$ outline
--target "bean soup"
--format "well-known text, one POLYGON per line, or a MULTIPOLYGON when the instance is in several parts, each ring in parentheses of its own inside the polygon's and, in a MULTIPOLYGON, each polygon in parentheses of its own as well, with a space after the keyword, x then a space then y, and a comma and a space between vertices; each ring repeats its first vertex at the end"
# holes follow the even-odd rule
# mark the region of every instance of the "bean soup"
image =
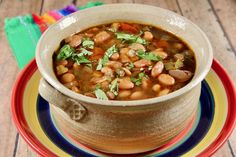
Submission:
POLYGON ((77 93, 104 100, 134 100, 150 98, 162 96, 179 89, 186 85, 191 79, 195 71, 196 62, 193 51, 183 40, 171 33, 156 27, 142 24, 121 22, 116 22, 92 27, 68 37, 62 41, 58 50, 56 50, 53 56, 54 71, 59 81, 68 88, 77 93))

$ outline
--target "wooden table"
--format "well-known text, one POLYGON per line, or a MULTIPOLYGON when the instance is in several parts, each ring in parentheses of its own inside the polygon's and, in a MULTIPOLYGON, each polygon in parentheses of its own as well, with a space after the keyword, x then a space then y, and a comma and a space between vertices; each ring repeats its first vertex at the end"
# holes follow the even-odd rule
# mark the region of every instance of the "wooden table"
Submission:
MULTIPOLYGON (((12 87, 16 78, 20 71, 12 54, 4 34, 3 27, 5 17, 12 17, 29 13, 35 13, 40 14, 50 10, 62 8, 67 5, 73 3, 77 5, 82 5, 86 4, 86 0, 41 0, 0 0, 0 66, 1 70, 0 75, 0 109, 1 113, 0 120, 0 157, 8 157, 12 156, 23 157, 27 157, 38 156, 27 145, 17 132, 15 127, 12 123, 10 109, 10 96, 12 87)), ((209 38, 214 48, 214 57, 218 59, 227 70, 231 76, 235 83, 236 81, 236 7, 236 0, 160 0, 101 0, 106 3, 142 3, 156 6, 166 8, 186 17, 191 20, 203 29, 209 38)), ((215 157, 236 157, 236 129, 234 132, 226 143, 216 152, 215 157)))

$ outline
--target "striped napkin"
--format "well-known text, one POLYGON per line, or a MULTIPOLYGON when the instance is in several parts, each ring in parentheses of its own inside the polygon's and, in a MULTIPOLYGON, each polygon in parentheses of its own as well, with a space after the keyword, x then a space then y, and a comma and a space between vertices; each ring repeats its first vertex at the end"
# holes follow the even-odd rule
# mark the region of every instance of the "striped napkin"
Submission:
POLYGON ((89 2, 85 5, 80 7, 76 7, 75 5, 69 5, 64 8, 59 10, 55 10, 47 12, 42 15, 32 14, 25 15, 12 18, 7 18, 5 19, 5 23, 4 30, 10 46, 20 69, 23 69, 27 63, 34 58, 36 46, 39 39, 43 32, 52 24, 63 17, 77 11, 95 6, 101 5, 104 3, 100 2, 89 2))

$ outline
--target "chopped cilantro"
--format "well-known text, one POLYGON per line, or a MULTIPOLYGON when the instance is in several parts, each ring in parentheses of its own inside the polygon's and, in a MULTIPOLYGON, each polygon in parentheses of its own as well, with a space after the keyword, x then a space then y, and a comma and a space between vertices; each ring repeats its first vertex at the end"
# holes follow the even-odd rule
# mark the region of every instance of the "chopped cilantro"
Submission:
POLYGON ((116 96, 118 95, 119 89, 119 85, 117 77, 116 79, 114 79, 111 83, 109 87, 111 92, 116 96))
POLYGON ((92 55, 94 53, 90 51, 89 51, 84 48, 80 48, 80 52, 81 51, 78 55, 80 56, 87 55, 92 55))
POLYGON ((183 61, 182 61, 178 59, 175 63, 175 68, 178 69, 184 66, 183 61))
POLYGON ((133 69, 134 67, 134 65, 131 61, 127 67, 129 70, 133 69))
POLYGON ((183 62, 180 60, 175 61, 177 62, 171 62, 171 61, 164 64, 166 70, 173 70, 178 69, 184 66, 183 62))
POLYGON ((99 59, 98 65, 96 69, 97 70, 101 70, 104 65, 108 62, 110 57, 115 53, 118 52, 118 51, 115 45, 112 46, 108 49, 107 50, 105 53, 105 54, 102 59, 99 59))
POLYGON ((137 43, 144 44, 144 45, 148 43, 145 39, 141 38, 140 35, 135 35, 123 33, 115 33, 117 38, 118 39, 129 42, 133 43, 137 43))
POLYGON ((89 39, 83 39, 82 44, 83 47, 86 48, 93 49, 94 47, 94 41, 93 41, 89 39))
POLYGON ((146 77, 146 74, 144 72, 140 72, 142 73, 139 73, 137 78, 131 77, 131 80, 134 84, 135 82, 135 85, 139 86, 140 84, 141 86, 143 77, 146 77))
POLYGON ((108 100, 108 98, 104 91, 98 88, 95 90, 95 94, 98 99, 104 100, 108 100))
POLYGON ((137 56, 139 56, 141 58, 153 61, 160 61, 163 59, 161 57, 152 53, 146 52, 145 52, 142 50, 138 50, 137 52, 137 56))
POLYGON ((86 57, 79 54, 74 54, 73 53, 72 58, 79 66, 81 63, 91 63, 91 61, 86 58, 86 57))
POLYGON ((75 51, 75 49, 71 47, 67 44, 65 45, 59 50, 59 54, 57 56, 57 60, 64 60, 72 56, 72 55, 75 51))

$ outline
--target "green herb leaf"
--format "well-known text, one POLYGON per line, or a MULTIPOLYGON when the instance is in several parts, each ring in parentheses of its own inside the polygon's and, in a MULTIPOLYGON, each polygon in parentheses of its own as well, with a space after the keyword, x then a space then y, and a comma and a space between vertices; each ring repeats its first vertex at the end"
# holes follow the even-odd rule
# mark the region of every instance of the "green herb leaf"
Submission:
POLYGON ((72 55, 75 51, 75 49, 71 47, 67 44, 65 45, 59 50, 59 54, 57 56, 57 60, 64 60, 72 56, 72 55))
POLYGON ((117 78, 113 80, 110 85, 110 90, 116 97, 118 95, 119 89, 118 79, 117 78))
POLYGON ((74 54, 73 53, 72 58, 79 66, 81 63, 90 63, 92 62, 85 57, 86 56, 82 56, 79 54, 74 54))
POLYGON ((93 41, 90 39, 83 39, 82 44, 83 47, 86 48, 93 49, 94 47, 94 41, 93 41))
POLYGON ((173 62, 166 62, 168 63, 164 63, 165 69, 168 70, 174 70, 175 68, 175 63, 173 62))
POLYGON ((139 56, 141 58, 153 61, 160 61, 163 59, 159 56, 149 52, 145 52, 142 50, 138 50, 137 52, 137 56, 139 56))
POLYGON ((130 70, 134 68, 134 64, 131 62, 130 62, 127 68, 130 70))
POLYGON ((94 53, 90 51, 89 51, 84 48, 80 48, 80 52, 81 51, 78 55, 78 56, 91 55, 94 53))
POLYGON ((175 68, 178 69, 184 66, 183 61, 182 61, 178 59, 175 63, 175 68))
POLYGON ((134 84, 135 82, 135 85, 139 86, 140 84, 141 86, 143 77, 146 77, 146 74, 144 72, 140 72, 142 73, 139 73, 137 78, 131 77, 131 80, 134 84))
POLYGON ((95 94, 98 99, 104 100, 108 100, 108 98, 104 91, 98 88, 98 89, 95 90, 95 94))
POLYGON ((183 62, 180 60, 175 61, 177 62, 171 62, 171 61, 164 64, 166 70, 173 70, 178 69, 184 66, 183 62))
POLYGON ((145 39, 141 38, 140 35, 135 35, 123 33, 115 33, 117 38, 118 39, 133 43, 137 43, 144 44, 144 45, 148 43, 145 39))
POLYGON ((98 65, 96 69, 97 70, 101 70, 104 65, 109 61, 109 59, 114 53, 118 52, 118 50, 114 44, 113 46, 112 46, 108 49, 107 50, 105 53, 105 54, 102 59, 99 59, 98 65))
POLYGON ((114 53, 118 52, 118 48, 117 50, 116 45, 111 46, 108 50, 107 48, 107 51, 105 53, 106 56, 111 57, 114 53))

